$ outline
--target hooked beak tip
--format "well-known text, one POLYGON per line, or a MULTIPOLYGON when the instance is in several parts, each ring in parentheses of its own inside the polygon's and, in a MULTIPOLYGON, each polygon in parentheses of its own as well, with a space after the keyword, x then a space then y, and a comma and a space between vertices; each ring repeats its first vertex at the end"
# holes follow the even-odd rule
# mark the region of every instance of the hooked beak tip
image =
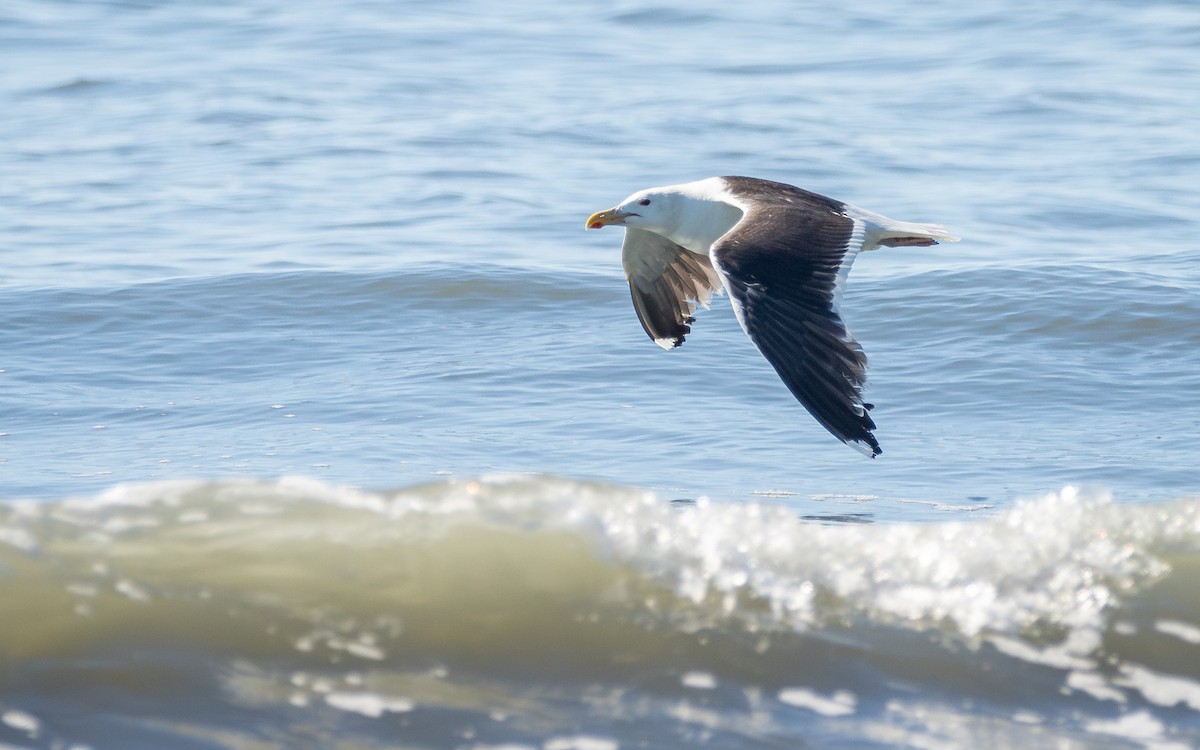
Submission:
POLYGON ((615 208, 611 208, 595 213, 588 217, 585 223, 585 229, 598 229, 608 225, 624 225, 627 215, 615 208))

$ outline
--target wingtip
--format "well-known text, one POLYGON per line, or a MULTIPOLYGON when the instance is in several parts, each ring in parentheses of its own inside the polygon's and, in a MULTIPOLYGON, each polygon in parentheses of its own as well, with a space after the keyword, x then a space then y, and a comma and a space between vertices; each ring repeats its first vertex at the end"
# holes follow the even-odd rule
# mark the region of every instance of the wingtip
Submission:
POLYGON ((865 438, 844 440, 844 442, 852 448, 870 459, 875 459, 882 454, 882 449, 877 441, 872 434, 868 433, 865 438))

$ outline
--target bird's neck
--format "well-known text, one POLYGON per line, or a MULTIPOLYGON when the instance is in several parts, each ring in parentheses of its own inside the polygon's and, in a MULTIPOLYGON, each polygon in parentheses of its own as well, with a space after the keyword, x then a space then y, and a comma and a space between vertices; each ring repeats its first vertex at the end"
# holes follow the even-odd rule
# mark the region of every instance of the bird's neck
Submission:
POLYGON ((707 254, 713 244, 739 221, 743 212, 738 208, 725 202, 713 200, 694 200, 686 203, 683 207, 678 225, 665 235, 671 241, 695 253, 707 254))

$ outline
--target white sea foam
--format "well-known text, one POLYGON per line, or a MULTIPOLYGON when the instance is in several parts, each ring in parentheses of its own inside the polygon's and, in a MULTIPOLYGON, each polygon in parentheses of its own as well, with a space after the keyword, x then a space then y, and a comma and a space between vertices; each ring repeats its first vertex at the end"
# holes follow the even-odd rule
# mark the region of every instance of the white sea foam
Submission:
MULTIPOLYGON (((0 621, 0 640, 15 653, 36 654, 39 663, 65 661, 120 632, 127 643, 158 642, 173 659, 192 659, 238 701, 383 719, 390 715, 466 711, 487 725, 520 722, 523 702, 545 700, 525 684, 528 675, 570 673, 592 687, 575 698, 614 716, 640 710, 703 732, 764 731, 800 708, 820 723, 877 709, 878 682, 859 680, 858 671, 940 693, 939 674, 960 675, 985 704, 996 674, 1039 670, 1028 702, 992 713, 1011 716, 1011 727, 1050 727, 1069 720, 1058 705, 1067 699, 1126 709, 1140 701, 1165 710, 1200 707, 1200 677, 1177 660, 1169 671, 1139 661, 1141 646, 1192 646, 1200 600, 1187 582, 1190 556, 1200 549, 1200 501, 1123 507, 1101 492, 1068 490, 1025 501, 992 517, 922 524, 816 526, 777 504, 669 503, 639 490, 535 476, 509 476, 450 481, 391 492, 370 492, 303 479, 177 483, 126 486, 94 500, 1 507, 0 525, 27 540, 20 545, 0 545, 0 563, 21 569, 28 597, 0 621), (635 684, 645 674, 685 689, 669 702, 604 676, 627 667, 635 684), (1172 591, 1172 610, 1161 613, 1149 591, 1172 591)), ((954 724, 953 740, 972 741, 972 730, 943 715, 972 716, 916 700, 906 714, 954 724)), ((885 717, 870 722, 870 735, 906 742, 913 730, 885 717)), ((602 733, 580 731, 549 738, 564 745, 609 742, 602 733)), ((1146 729, 1129 719, 1095 727, 1109 735, 1146 729)))
POLYGON ((1170 619, 1165 619, 1155 622, 1155 629, 1160 632, 1173 636, 1192 644, 1196 644, 1200 645, 1200 627, 1192 624, 1170 619))
POLYGON ((41 723, 35 716, 27 712, 15 709, 9 709, 0 714, 0 722, 10 727, 31 737, 36 737, 40 731, 41 723))
POLYGON ((327 693, 324 698, 326 703, 335 708, 373 718, 378 718, 387 713, 407 713, 414 710, 415 706, 413 701, 403 698, 395 698, 384 696, 369 692, 358 692, 337 691, 327 693))
POLYGON ((574 736, 563 736, 550 738, 543 745, 543 750, 616 750, 620 747, 618 742, 610 738, 588 735, 578 735, 574 736))
POLYGON ((839 691, 827 696, 805 688, 791 687, 780 691, 777 699, 786 704, 807 709, 826 716, 840 716, 854 714, 856 705, 856 697, 848 691, 839 691))

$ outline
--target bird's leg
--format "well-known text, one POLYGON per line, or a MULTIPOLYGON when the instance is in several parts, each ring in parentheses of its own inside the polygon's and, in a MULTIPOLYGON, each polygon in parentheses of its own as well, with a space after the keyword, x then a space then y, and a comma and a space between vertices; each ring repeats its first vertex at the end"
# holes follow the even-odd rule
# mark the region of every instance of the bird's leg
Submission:
POLYGON ((892 247, 929 246, 938 244, 934 239, 926 237, 914 236, 908 237, 893 237, 880 240, 880 244, 885 246, 892 247))

